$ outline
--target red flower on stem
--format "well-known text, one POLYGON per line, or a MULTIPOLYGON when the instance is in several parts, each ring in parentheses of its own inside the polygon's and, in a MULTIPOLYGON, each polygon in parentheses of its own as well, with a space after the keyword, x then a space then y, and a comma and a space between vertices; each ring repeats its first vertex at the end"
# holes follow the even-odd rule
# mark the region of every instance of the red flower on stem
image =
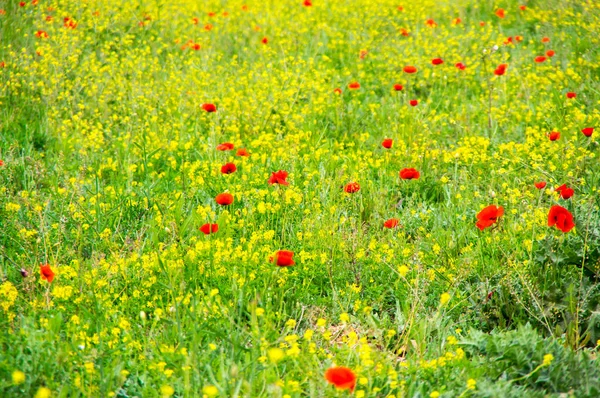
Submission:
POLYGON ((219 144, 216 148, 217 150, 222 151, 226 151, 233 150, 234 148, 234 144, 232 143, 227 142, 225 143, 219 144))
POLYGON ((275 261, 276 265, 281 267, 285 267, 294 265, 295 263, 293 259, 294 253, 293 251, 285 250, 279 250, 275 255, 275 257, 270 259, 271 262, 275 261))
POLYGON ((572 230, 575 226, 573 219, 573 215, 566 209, 558 205, 553 205, 550 209, 548 216, 548 224, 549 228, 554 226, 563 232, 567 233, 572 230))
POLYGON ((356 82, 350 82, 352 83, 348 84, 348 88, 352 90, 355 90, 361 88, 360 83, 359 83, 355 81, 356 82))
POLYGON ((504 75, 508 67, 508 64, 501 64, 495 69, 494 73, 495 75, 500 76, 504 75))
POLYGON ((209 223, 205 224, 200 227, 200 231, 207 235, 214 233, 216 233, 218 230, 218 224, 212 224, 209 223))
POLYGON ((344 191, 347 193, 355 193, 359 191, 360 190, 360 186, 358 183, 354 182, 350 182, 344 187, 344 191))
POLYGON ((202 109, 207 112, 210 113, 216 112, 216 110, 217 110, 215 105, 210 103, 206 103, 201 105, 202 109))
POLYGON ((420 172, 413 168, 403 168, 399 173, 400 178, 406 180, 419 179, 420 177, 420 172))
POLYGON ((489 227, 496 223, 499 217, 501 217, 504 213, 503 207, 491 205, 481 210, 477 215, 478 222, 477 220, 476 226, 483 231, 484 229, 489 227))
POLYGON ((555 187, 555 191, 560 193, 561 197, 566 200, 570 198, 574 195, 574 191, 573 189, 566 186, 566 184, 564 184, 560 186, 556 188, 555 187))
POLYGON ((288 172, 281 170, 275 172, 274 171, 268 181, 268 184, 272 185, 276 184, 283 185, 289 185, 289 182, 285 181, 288 176, 288 172))
POLYGON ((222 194, 218 194, 215 198, 216 203, 220 205, 225 206, 229 205, 233 203, 234 199, 233 195, 229 193, 220 193, 222 194))
POLYGON ((329 369, 325 373, 325 378, 329 383, 334 385, 338 389, 347 389, 353 391, 355 387, 356 383, 356 376, 352 370, 346 367, 334 367, 329 369))
POLYGON ((556 132, 554 131, 548 134, 549 141, 555 141, 559 139, 560 137, 560 132, 556 132))
POLYGON ((236 168, 235 164, 231 163, 227 163, 221 167, 221 173, 226 174, 230 174, 236 172, 237 168, 236 168))
POLYGON ((47 281, 48 283, 52 282, 55 276, 55 274, 51 268, 49 264, 41 264, 40 267, 40 272, 42 279, 47 281))
POLYGON ((396 228, 399 224, 399 220, 395 218, 393 218, 386 220, 383 224, 385 228, 391 229, 396 228))

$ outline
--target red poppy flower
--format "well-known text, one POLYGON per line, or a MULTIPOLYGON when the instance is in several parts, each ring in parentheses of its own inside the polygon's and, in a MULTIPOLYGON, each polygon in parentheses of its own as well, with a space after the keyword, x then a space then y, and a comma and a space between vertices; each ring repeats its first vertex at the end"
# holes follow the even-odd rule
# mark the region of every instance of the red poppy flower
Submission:
POLYGON ((537 189, 542 189, 546 187, 547 183, 543 181, 539 182, 537 182, 534 184, 537 189))
POLYGON ((418 100, 414 99, 412 100, 410 100, 409 103, 412 107, 413 105, 413 107, 418 105, 418 100))
POLYGON ((305 0, 303 3, 304 6, 307 7, 311 7, 312 5, 312 1, 310 0, 305 0))
POLYGON ((335 88, 334 91, 335 94, 340 95, 342 94, 342 89, 340 88, 335 88))
POLYGON ((4 68, 6 67, 6 63, 3 61, 1 61, 0 64, 0 68, 4 68))
POLYGON ((550 210, 548 216, 548 226, 551 227, 555 226, 560 230, 565 233, 567 233, 572 230, 575 226, 573 219, 573 215, 566 209, 558 205, 553 205, 550 210))
POLYGON ((544 56, 536 56, 534 60, 537 63, 543 63, 547 58, 544 56))
POLYGON ((462 23, 462 22, 461 18, 455 18, 453 21, 453 25, 458 25, 462 23))
POLYGON ((288 176, 288 172, 281 170, 275 172, 274 171, 268 181, 268 184, 274 185, 275 184, 285 185, 289 185, 289 182, 285 181, 288 176))
POLYGON ((419 179, 420 177, 420 172, 413 168, 403 168, 399 173, 400 178, 406 180, 419 179))
POLYGON ((508 37, 503 43, 504 45, 508 45, 513 43, 513 39, 512 37, 508 37))
POLYGON ((481 27, 485 26, 485 22, 484 21, 480 21, 479 24, 481 27))
POLYGON ((516 37, 515 35, 515 39, 517 42, 521 42, 523 40, 523 36, 517 35, 516 37))
POLYGON ((588 127, 581 130, 583 134, 587 137, 591 137, 594 131, 594 128, 592 127, 588 127))
POLYGON ((237 168, 236 168, 235 164, 231 163, 227 163, 221 167, 221 173, 226 174, 230 174, 236 172, 237 168))
POLYGON ((494 74, 498 76, 501 76, 505 74, 507 67, 508 69, 508 64, 501 64, 495 69, 494 74))
POLYGON ((218 230, 218 224, 212 224, 209 223, 205 224, 200 227, 200 231, 207 235, 214 233, 216 233, 218 230))
POLYGON ((236 155, 237 156, 249 157, 250 155, 248 151, 244 148, 241 148, 237 150, 236 155))
POLYGON ((546 43, 550 42, 550 38, 547 37, 543 37, 541 40, 542 43, 546 43))
POLYGON ((49 15, 48 16, 47 15, 45 19, 47 22, 51 22, 53 20, 53 16, 49 15))
POLYGON ((200 18, 195 17, 193 19, 192 17, 192 22, 194 25, 198 25, 200 20, 198 19, 200 18))
POLYGON ((393 140, 391 139, 384 139, 382 143, 382 146, 387 149, 389 149, 391 148, 393 144, 393 140))
POLYGON ((500 8, 496 10, 495 15, 500 18, 505 18, 505 10, 500 8))
POLYGON ((348 193, 355 193, 359 191, 360 190, 360 186, 358 183, 354 182, 350 182, 344 187, 344 191, 348 193))
POLYGON ((5 165, 4 161, 0 159, 0 167, 1 167, 5 165))
POLYGON ((213 29, 213 25, 209 23, 208 23, 204 26, 204 30, 209 31, 211 31, 213 29))
POLYGON ((41 264, 40 267, 40 273, 43 280, 45 280, 50 283, 52 282, 55 276, 55 274, 51 268, 49 264, 41 264))
POLYGON ((554 131, 548 134, 548 139, 549 137, 550 141, 555 141, 559 139, 560 137, 560 132, 556 132, 554 131))
POLYGON ((400 84, 394 84, 393 88, 394 88, 395 91, 401 91, 403 90, 403 86, 400 84))
POLYGON ((576 98, 576 93, 574 92, 567 92, 566 95, 567 98, 570 99, 576 98))
POLYGON ((438 65, 443 64, 444 61, 440 58, 433 58, 435 59, 431 59, 433 60, 431 61, 433 65, 438 65))
POLYGON ((555 55, 555 51, 553 50, 548 50, 546 53, 547 56, 549 57, 553 57, 555 55))
POLYGON ((234 144, 228 142, 220 144, 215 148, 220 151, 224 151, 233 150, 234 148, 234 144))
POLYGON ((414 66, 410 65, 403 67, 403 71, 408 74, 412 74, 417 72, 417 68, 414 66))
POLYGON ((348 389, 353 392, 356 384, 356 376, 352 370, 348 368, 344 367, 334 367, 329 369, 325 373, 325 378, 329 383, 334 385, 338 389, 348 389))
POLYGON ((263 37, 261 41, 261 43, 266 45, 267 43, 268 45, 268 39, 267 37, 263 37))
POLYGON ((202 106, 201 106, 203 110, 209 113, 216 112, 216 110, 217 110, 215 105, 210 103, 204 103, 206 104, 202 104, 202 106))
POLYGON ((65 17, 63 23, 64 21, 64 27, 70 29, 75 29, 77 26, 77 22, 76 22, 72 19, 68 17, 65 17))
POLYGON ((426 24, 427 26, 432 27, 432 28, 437 26, 437 23, 432 19, 428 19, 426 22, 426 24))
POLYGON ((26 6, 26 2, 22 1, 20 3, 19 1, 19 5, 20 7, 24 7, 26 6))
POLYGON ((458 68, 460 70, 464 70, 466 67, 466 65, 465 65, 461 62, 457 63, 456 62, 455 67, 458 68))
POLYGON ((232 204, 234 199, 233 195, 229 193, 220 193, 222 194, 218 194, 215 198, 216 203, 220 205, 225 206, 232 204))
POLYGON ((360 59, 364 59, 368 53, 368 51, 366 50, 361 50, 359 53, 359 57, 360 59))
POLYGON ((47 38, 49 37, 48 33, 42 30, 38 30, 35 34, 36 37, 41 38, 47 38))
POLYGON ((477 220, 476 226, 482 231, 486 228, 491 226, 497 222, 498 218, 502 216, 504 212, 503 207, 491 205, 481 210, 477 215, 478 222, 477 220))
POLYGON ((403 36, 407 37, 411 35, 410 34, 408 30, 404 28, 401 28, 400 30, 400 34, 403 36))
POLYGON ((360 84, 359 83, 355 81, 356 82, 350 82, 352 83, 348 84, 348 88, 352 90, 355 90, 360 88, 360 84))
POLYGON ((294 252, 287 250, 279 250, 275 255, 275 257, 270 259, 271 263, 275 260, 276 265, 281 267, 285 267, 294 265, 295 263, 293 259, 294 253, 294 252))
POLYGON ((560 186, 556 188, 555 187, 555 191, 560 193, 561 197, 566 200, 570 198, 574 195, 574 191, 573 189, 566 186, 566 184, 564 184, 560 186))
POLYGON ((399 220, 395 218, 393 218, 386 220, 383 224, 385 228, 392 229, 397 227, 399 223, 399 220))
POLYGON ((525 11, 527 7, 525 6, 527 5, 520 5, 519 7, 521 11, 525 11))

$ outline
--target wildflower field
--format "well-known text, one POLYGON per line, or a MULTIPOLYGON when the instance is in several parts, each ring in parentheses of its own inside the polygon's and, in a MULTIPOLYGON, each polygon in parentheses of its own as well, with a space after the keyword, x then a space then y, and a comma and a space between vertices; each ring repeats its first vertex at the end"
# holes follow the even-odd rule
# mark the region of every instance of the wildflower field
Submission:
POLYGON ((0 0, 0 397, 600 397, 600 381, 600 175, 600 2, 593 0, 263 0, 128 0, 0 0))

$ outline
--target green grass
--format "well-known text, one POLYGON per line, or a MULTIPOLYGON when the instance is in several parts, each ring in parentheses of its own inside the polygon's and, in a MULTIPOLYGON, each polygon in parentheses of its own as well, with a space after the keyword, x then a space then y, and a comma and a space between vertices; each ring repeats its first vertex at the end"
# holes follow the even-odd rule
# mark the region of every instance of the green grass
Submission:
POLYGON ((587 138, 580 130, 598 126, 600 97, 598 24, 600 11, 594 2, 530 1, 522 11, 518 2, 434 1, 400 5, 393 1, 314 1, 310 8, 297 1, 239 2, 155 2, 53 1, 37 4, 0 1, 0 101, 0 280, 0 396, 73 397, 235 396, 492 397, 597 396, 600 287, 600 179, 598 130, 587 138), (350 367, 358 378, 354 391, 336 390, 323 377, 332 365, 350 367), (573 213, 575 228, 567 233, 548 227, 548 211, 557 203, 573 213), (479 211, 490 205, 503 206, 504 214, 483 232, 475 227, 479 211), (272 260, 278 250, 294 251, 294 266, 278 268, 272 260), (289 186, 267 184, 270 174, 285 169, 289 186), (233 193, 234 203, 225 207, 214 203, 216 194, 233 193), (572 198, 564 200, 554 189, 564 183, 576 190, 572 198), (51 283, 41 278, 39 265, 48 263, 56 275, 51 283), (419 170, 419 179, 401 180, 398 173, 406 167, 419 170), (205 236, 199 229, 204 223, 218 223, 218 233, 205 236), (557 53, 541 64, 533 59, 551 49, 557 53), (222 164, 234 162, 236 173, 221 175, 222 164), (350 181, 361 185, 355 194, 343 192, 350 181), (382 227, 391 217, 400 220, 398 229, 382 227), (234 143, 234 151, 215 150, 224 141, 234 143), (216 113, 202 111, 203 103, 215 103, 216 113), (77 21, 75 30, 64 26, 65 16, 77 21), (551 143, 546 134, 559 130, 561 138, 551 143), (493 71, 502 63, 509 64, 504 76, 493 71), (405 65, 417 66, 416 75, 402 72, 405 65), (384 138, 394 139, 392 149, 382 148, 384 138), (494 15, 498 7, 507 10, 505 19, 494 15), (430 64, 436 56, 445 60, 440 66, 430 64), (243 147, 251 156, 235 155, 243 147), (533 185, 546 180, 542 191, 533 185), (355 80, 361 89, 347 88, 355 80), (41 29, 49 38, 35 37, 41 29))

